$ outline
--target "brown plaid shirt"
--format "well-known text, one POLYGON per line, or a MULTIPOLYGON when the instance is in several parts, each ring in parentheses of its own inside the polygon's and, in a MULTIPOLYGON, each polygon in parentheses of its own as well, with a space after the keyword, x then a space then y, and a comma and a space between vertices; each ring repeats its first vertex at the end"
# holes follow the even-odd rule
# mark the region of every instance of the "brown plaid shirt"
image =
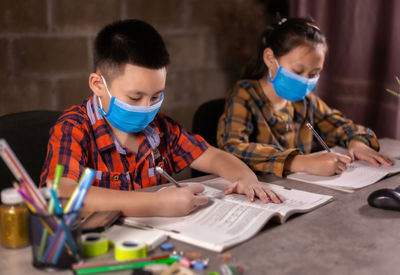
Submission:
POLYGON ((287 158, 295 154, 307 154, 311 152, 313 136, 311 131, 307 128, 306 123, 310 122, 316 130, 329 146, 339 145, 343 146, 353 135, 362 135, 368 139, 372 148, 379 150, 379 144, 373 131, 363 126, 354 124, 351 120, 344 117, 341 112, 328 106, 318 97, 311 93, 302 101, 287 103, 286 107, 278 111, 274 110, 269 100, 264 93, 258 81, 254 80, 240 80, 233 88, 226 99, 225 110, 219 121, 217 136, 218 146, 240 158, 256 171, 272 173, 282 178, 284 171, 284 165, 287 158))

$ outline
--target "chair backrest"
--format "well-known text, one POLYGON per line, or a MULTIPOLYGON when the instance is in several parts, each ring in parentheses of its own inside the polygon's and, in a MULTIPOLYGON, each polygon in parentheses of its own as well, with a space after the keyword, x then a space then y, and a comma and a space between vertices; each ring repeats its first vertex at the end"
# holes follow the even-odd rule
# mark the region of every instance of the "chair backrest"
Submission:
MULTIPOLYGON (((10 146, 25 169, 35 183, 39 185, 40 176, 42 168, 46 155, 47 149, 47 145, 49 138, 49 131, 61 114, 59 111, 28 111, 5 115, 0 117, 0 138, 4 138, 10 146)), ((0 159, 0 190, 12 186, 13 176, 4 162, 0 159)))
MULTIPOLYGON (((192 132, 201 135, 211 146, 217 146, 216 133, 217 133, 218 121, 224 110, 225 99, 221 98, 220 99, 216 99, 203 103, 196 111, 193 118, 192 132)), ((192 170, 192 177, 196 177, 201 176, 205 174, 195 170, 192 170)))

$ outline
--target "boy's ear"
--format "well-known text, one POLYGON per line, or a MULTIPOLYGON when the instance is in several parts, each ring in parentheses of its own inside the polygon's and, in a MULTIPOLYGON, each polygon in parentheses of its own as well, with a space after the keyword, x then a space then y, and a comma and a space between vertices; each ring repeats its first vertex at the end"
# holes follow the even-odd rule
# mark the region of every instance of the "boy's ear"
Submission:
POLYGON ((105 87, 104 83, 100 75, 100 74, 95 73, 91 73, 89 76, 89 86, 93 93, 100 97, 102 97, 106 88, 105 87))

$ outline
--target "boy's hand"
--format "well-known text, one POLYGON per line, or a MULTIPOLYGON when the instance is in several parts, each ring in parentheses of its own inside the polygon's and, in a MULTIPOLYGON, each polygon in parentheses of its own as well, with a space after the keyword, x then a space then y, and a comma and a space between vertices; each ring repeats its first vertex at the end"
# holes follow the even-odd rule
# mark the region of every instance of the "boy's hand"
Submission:
POLYGON ((268 203, 271 201, 275 203, 282 203, 283 201, 279 196, 269 189, 265 187, 257 180, 249 179, 251 180, 239 180, 227 186, 226 187, 224 193, 225 195, 233 193, 243 194, 247 195, 248 201, 253 202, 256 195, 263 203, 268 203))
POLYGON ((188 186, 184 183, 180 189, 174 186, 167 187, 157 192, 157 197, 158 201, 160 208, 160 212, 162 216, 183 216, 188 214, 200 206, 204 205, 208 203, 208 199, 206 196, 199 194, 204 191, 204 186, 200 184, 196 184, 188 186))
POLYGON ((367 161, 374 165, 378 167, 382 164, 386 166, 392 166, 393 162, 387 157, 380 154, 378 152, 371 148, 361 141, 356 139, 354 139, 350 140, 350 141, 347 153, 350 156, 352 160, 357 160, 355 159, 367 161))

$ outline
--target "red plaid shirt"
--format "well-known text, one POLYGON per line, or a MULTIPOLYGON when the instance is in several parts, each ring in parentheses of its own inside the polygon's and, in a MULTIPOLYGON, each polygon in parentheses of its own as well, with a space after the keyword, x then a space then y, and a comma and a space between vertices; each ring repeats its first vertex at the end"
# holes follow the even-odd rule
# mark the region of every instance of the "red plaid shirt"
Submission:
POLYGON ((96 176, 93 185, 108 188, 122 190, 131 190, 149 187, 167 182, 154 170, 155 164, 163 166, 166 172, 178 172, 188 166, 210 146, 202 137, 187 132, 177 123, 166 116, 159 113, 146 129, 138 134, 138 150, 136 154, 119 144, 113 135, 110 128, 98 109, 97 100, 95 95, 78 106, 74 106, 64 112, 50 132, 50 139, 48 144, 47 155, 41 175, 40 186, 44 185, 47 178, 53 179, 56 165, 61 163, 64 167, 63 176, 77 181, 86 166, 96 171, 96 176), (154 154, 158 149, 159 155, 154 154), (154 146, 157 150, 153 150, 154 146))

